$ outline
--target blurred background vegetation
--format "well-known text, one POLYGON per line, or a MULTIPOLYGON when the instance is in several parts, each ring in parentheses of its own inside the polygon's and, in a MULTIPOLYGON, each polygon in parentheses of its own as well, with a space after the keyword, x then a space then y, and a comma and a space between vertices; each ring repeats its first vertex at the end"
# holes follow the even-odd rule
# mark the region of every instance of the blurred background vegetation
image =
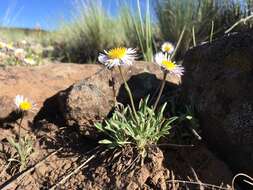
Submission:
MULTIPOLYGON (((0 29, 0 35, 6 39, 14 41, 21 40, 32 40, 47 46, 54 46, 54 51, 50 56, 54 59, 65 62, 75 62, 80 63, 95 62, 99 51, 117 46, 122 46, 137 47, 141 54, 140 59, 147 61, 152 61, 154 53, 163 41, 170 41, 174 44, 178 39, 180 34, 184 27, 186 28, 185 33, 179 55, 183 56, 188 49, 204 42, 209 42, 223 35, 226 30, 239 20, 253 14, 253 0, 155 0, 157 1, 146 0, 145 7, 141 7, 140 0, 137 0, 137 7, 133 10, 127 0, 120 1, 118 4, 118 14, 112 16, 102 5, 101 0, 79 0, 73 8, 73 19, 72 23, 61 21, 59 29, 49 32, 38 29, 31 30, 27 29, 16 29, 4 28, 0 29)), ((247 22, 241 24, 234 28, 233 32, 247 30, 252 27, 252 19, 247 22)))

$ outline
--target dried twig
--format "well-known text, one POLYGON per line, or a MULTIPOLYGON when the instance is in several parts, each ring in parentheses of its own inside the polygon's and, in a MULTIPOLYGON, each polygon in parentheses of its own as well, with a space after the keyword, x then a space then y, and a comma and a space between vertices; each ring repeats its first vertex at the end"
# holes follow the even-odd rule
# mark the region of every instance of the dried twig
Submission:
POLYGON ((247 21, 253 18, 253 14, 251 15, 250 15, 244 18, 242 18, 234 24, 228 29, 225 31, 225 35, 226 34, 230 32, 238 25, 242 23, 246 24, 247 21))
POLYGON ((222 190, 229 190, 229 188, 222 187, 206 183, 202 183, 201 181, 201 183, 192 181, 178 180, 172 179, 174 180, 169 180, 166 182, 173 183, 180 183, 187 184, 200 185, 212 188, 216 188, 222 190))
POLYGON ((202 140, 202 137, 198 134, 196 130, 189 126, 189 128, 192 133, 198 140, 202 140))
POLYGON ((200 188, 200 190, 204 190, 204 186, 203 186, 201 181, 198 177, 195 171, 191 166, 190 168, 191 170, 195 179, 199 184, 200 188))
POLYGON ((163 144, 158 144, 156 145, 160 147, 161 146, 166 146, 177 147, 181 148, 186 147, 190 148, 188 147, 194 147, 194 145, 193 144, 189 145, 183 145, 175 144, 165 143, 161 143, 163 144))
POLYGON ((175 190, 176 190, 175 183, 175 177, 173 171, 170 172, 172 172, 171 176, 172 178, 171 182, 172 180, 172 189, 175 190))
POLYGON ((72 172, 67 175, 63 178, 57 183, 50 188, 49 190, 53 190, 60 185, 64 184, 66 180, 70 178, 71 176, 75 174, 81 169, 89 162, 94 158, 95 158, 95 155, 92 155, 92 156, 79 166, 72 172))
POLYGON ((253 178, 247 175, 248 174, 241 173, 237 173, 239 174, 235 175, 232 181, 232 190, 235 190, 235 185, 234 187, 235 183, 235 179, 239 177, 239 176, 243 177, 242 176, 249 179, 250 181, 244 179, 243 182, 247 183, 248 184, 253 186, 253 178))

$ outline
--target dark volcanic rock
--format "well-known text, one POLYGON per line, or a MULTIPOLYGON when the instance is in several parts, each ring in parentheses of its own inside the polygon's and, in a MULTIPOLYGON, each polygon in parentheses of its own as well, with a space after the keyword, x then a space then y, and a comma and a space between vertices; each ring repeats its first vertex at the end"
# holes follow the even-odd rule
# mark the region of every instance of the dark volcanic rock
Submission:
POLYGON ((252 175, 253 173, 253 84, 253 31, 232 35, 218 40, 210 44, 206 44, 195 48, 188 52, 184 61, 186 72, 182 80, 184 90, 188 99, 195 104, 199 115, 200 121, 203 131, 203 135, 209 144, 216 151, 221 154, 224 158, 236 172, 247 172, 252 175))
MULTIPOLYGON (((91 138, 97 138, 97 134, 94 127, 94 122, 101 121, 112 111, 114 104, 114 93, 111 79, 114 75, 115 91, 118 101, 124 104, 129 103, 129 99, 120 76, 118 70, 111 71, 104 69, 86 80, 82 80, 74 84, 65 90, 58 93, 54 96, 48 99, 44 104, 43 108, 37 116, 35 120, 39 120, 46 119, 53 123, 63 126, 65 125, 70 126, 75 126, 79 128, 81 132, 91 138)), ((139 100, 149 95, 152 95, 160 84, 160 78, 162 74, 158 67, 153 64, 147 63, 138 63, 133 66, 124 70, 126 81, 127 79, 135 99, 135 103, 138 104, 139 100)), ((174 89, 176 85, 168 82, 165 89, 174 89)), ((175 81, 179 79, 169 78, 170 81, 175 81)), ((162 100, 166 99, 166 96, 162 96, 162 100)), ((167 91, 171 94, 171 90, 167 91)))
POLYGON ((72 86, 68 89, 62 92, 60 92, 58 98, 57 96, 58 104, 60 109, 60 113, 68 126, 78 126, 84 134, 93 138, 97 138, 94 132, 95 128, 91 127, 94 123, 96 121, 102 120, 108 113, 112 109, 113 103, 112 95, 110 94, 111 90, 105 91, 101 90, 98 86, 89 82, 84 80, 77 83, 72 86))

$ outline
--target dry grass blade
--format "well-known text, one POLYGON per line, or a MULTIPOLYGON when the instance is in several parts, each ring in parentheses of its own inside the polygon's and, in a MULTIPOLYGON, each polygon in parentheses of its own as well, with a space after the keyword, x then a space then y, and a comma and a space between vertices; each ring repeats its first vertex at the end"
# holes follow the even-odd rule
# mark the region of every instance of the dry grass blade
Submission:
POLYGON ((202 140, 202 137, 198 134, 196 130, 189 126, 189 128, 194 136, 199 140, 202 140))
POLYGON ((246 24, 247 21, 253 18, 253 14, 251 15, 241 19, 234 24, 228 29, 225 31, 225 34, 228 34, 230 32, 236 27, 240 24, 242 23, 246 24))
POLYGON ((92 156, 79 166, 72 172, 67 175, 63 178, 56 184, 52 186, 49 190, 53 190, 59 186, 65 183, 65 181, 75 174, 81 169, 89 162, 94 158, 95 158, 95 155, 92 156))
POLYGON ((232 181, 232 190, 236 190, 235 187, 235 180, 239 177, 244 177, 250 180, 250 181, 244 179, 243 182, 247 183, 248 184, 253 186, 253 178, 246 174, 242 173, 237 173, 239 174, 235 175, 232 181))
POLYGON ((204 185, 203 187, 202 183, 198 177, 194 169, 195 168, 190 167, 191 170, 193 174, 195 179, 199 184, 199 186, 200 190, 204 190, 204 185))
POLYGON ((157 144, 157 146, 161 147, 162 146, 166 146, 175 147, 182 148, 186 147, 190 148, 196 146, 192 144, 190 145, 185 145, 175 144, 167 143, 163 143, 161 144, 157 144))
POLYGON ((206 183, 203 183, 191 181, 182 180, 178 180, 172 179, 174 180, 170 180, 166 181, 169 183, 173 183, 173 184, 177 183, 190 184, 202 186, 211 188, 215 188, 219 190, 230 190, 230 188, 221 187, 219 186, 206 183))

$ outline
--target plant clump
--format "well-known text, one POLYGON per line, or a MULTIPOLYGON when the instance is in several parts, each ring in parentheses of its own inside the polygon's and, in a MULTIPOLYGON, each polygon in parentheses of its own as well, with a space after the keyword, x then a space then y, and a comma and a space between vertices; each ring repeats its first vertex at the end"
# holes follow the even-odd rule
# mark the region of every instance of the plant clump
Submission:
POLYGON ((167 74, 168 75, 173 75, 180 78, 183 75, 184 69, 181 65, 176 64, 176 61, 174 60, 175 54, 181 42, 184 33, 184 29, 181 34, 176 47, 175 47, 170 43, 166 42, 162 47, 162 52, 157 53, 155 56, 155 62, 160 68, 164 75, 158 95, 154 105, 149 105, 149 97, 146 98, 140 101, 138 109, 136 109, 132 94, 121 68, 123 66, 128 66, 133 64, 133 62, 137 56, 137 53, 135 49, 122 47, 110 49, 103 54, 101 53, 98 58, 100 62, 107 66, 110 69, 117 67, 121 76, 130 99, 130 104, 125 107, 117 102, 115 103, 116 107, 112 117, 106 120, 102 123, 96 123, 95 126, 100 132, 102 132, 108 136, 108 138, 99 141, 99 143, 108 145, 111 148, 123 147, 126 145, 131 145, 137 148, 142 158, 144 159, 147 153, 148 146, 149 147, 157 144, 161 137, 168 135, 170 133, 171 125, 178 117, 174 117, 166 118, 164 113, 167 103, 164 104, 157 109, 164 87, 167 74))
POLYGON ((17 139, 12 137, 8 137, 7 140, 9 144, 9 145, 14 151, 14 153, 9 155, 10 156, 6 156, 8 164, 9 170, 10 168, 11 173, 15 173, 17 169, 20 173, 21 172, 26 169, 29 163, 31 154, 34 152, 34 143, 33 139, 28 136, 22 136, 21 131, 22 126, 22 122, 27 113, 34 110, 35 106, 35 104, 30 100, 21 95, 17 95, 14 100, 14 102, 16 106, 16 111, 20 116, 20 120, 18 124, 18 132, 17 139))

